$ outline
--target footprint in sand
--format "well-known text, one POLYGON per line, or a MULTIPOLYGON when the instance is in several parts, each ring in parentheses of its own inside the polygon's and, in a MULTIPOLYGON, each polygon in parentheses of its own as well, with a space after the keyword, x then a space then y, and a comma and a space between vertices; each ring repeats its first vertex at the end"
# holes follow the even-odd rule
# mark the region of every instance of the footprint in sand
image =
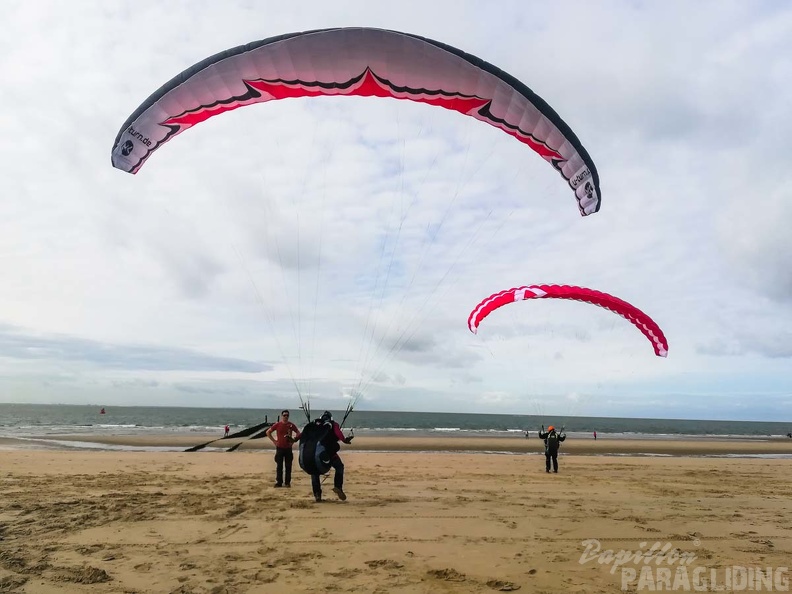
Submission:
POLYGON ((336 578, 344 579, 348 579, 356 576, 361 573, 361 570, 352 568, 348 568, 335 572, 328 572, 328 576, 329 575, 336 578))
POLYGON ((520 589, 520 586, 510 582, 493 579, 486 582, 486 585, 491 588, 498 591, 515 591, 520 589))
POLYGON ((21 588, 28 580, 29 578, 22 576, 7 576, 0 579, 0 592, 14 592, 16 588, 21 588))
POLYGON ((151 571, 152 567, 153 567, 152 563, 148 562, 140 564, 134 566, 134 570, 141 572, 146 572, 151 571))
POLYGON ((467 580, 466 576, 452 568, 444 568, 446 569, 434 570, 430 570, 426 573, 431 577, 441 580, 455 582, 462 582, 467 580))
POLYGON ((104 570, 89 566, 83 566, 81 567, 66 567, 55 569, 53 577, 55 581, 63 581, 84 584, 94 584, 112 581, 112 577, 107 574, 104 570))
POLYGON ((387 559, 381 559, 379 560, 366 561, 365 564, 372 569, 377 568, 390 569, 392 570, 404 568, 403 564, 393 560, 387 559))

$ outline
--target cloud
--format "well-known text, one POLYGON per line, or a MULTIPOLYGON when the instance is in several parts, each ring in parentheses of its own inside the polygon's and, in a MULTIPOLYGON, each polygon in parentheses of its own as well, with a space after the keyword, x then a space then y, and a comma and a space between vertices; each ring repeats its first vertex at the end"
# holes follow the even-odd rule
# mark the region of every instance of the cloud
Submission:
MULTIPOLYGON (((39 336, 24 334, 6 326, 0 329, 0 357, 15 359, 70 363, 88 363, 102 368, 113 369, 161 371, 172 370, 240 372, 247 373, 258 373, 272 369, 269 364, 229 358, 218 357, 186 349, 136 345, 115 345, 69 336, 39 336)), ((139 379, 137 382, 149 383, 139 379)))
POLYGON ((785 186, 778 188, 767 187, 767 183, 761 183, 746 196, 736 197, 727 205, 727 209, 720 217, 719 233, 724 250, 734 263, 739 277, 756 292, 787 305, 792 304, 792 238, 788 228, 788 221, 792 220, 792 192, 785 186))
POLYGON ((134 378, 129 380, 118 380, 112 381, 112 386, 116 388, 127 389, 125 388, 140 389, 149 389, 161 387, 161 382, 154 380, 147 380, 138 378, 134 378))
POLYGON ((780 411, 772 394, 792 391, 788 328, 792 326, 792 235, 787 230, 792 200, 783 176, 791 159, 792 10, 783 4, 699 3, 535 5, 505 1, 497 9, 471 2, 377 4, 349 1, 344 8, 313 2, 267 14, 255 3, 110 5, 46 2, 0 4, 0 21, 8 25, 0 44, 0 158, 4 164, 0 243, 0 356, 7 371, 0 386, 11 399, 150 398, 156 403, 294 406, 296 386, 327 406, 345 405, 341 395, 363 390, 363 402, 380 409, 472 410, 497 394, 502 410, 524 406, 523 389, 571 407, 564 395, 611 395, 588 400, 592 413, 667 415, 689 410, 696 395, 713 411, 723 375, 746 389, 723 406, 734 413, 742 399, 757 411, 780 411), (545 99, 570 125, 598 166, 603 192, 602 212, 582 219, 569 189, 553 167, 506 133, 456 113, 411 102, 354 98, 276 101, 227 112, 173 138, 135 177, 110 168, 108 151, 122 122, 150 93, 185 68, 218 51, 285 32, 343 25, 348 13, 372 26, 406 31, 449 43, 505 69, 545 99), (506 287, 545 282, 582 285, 609 292, 634 304, 658 321, 670 341, 669 358, 660 361, 634 326, 608 312, 577 304, 519 304, 487 319, 476 337, 465 328, 468 313, 482 298, 506 287), (680 21, 697 34, 679 37, 680 21), (147 41, 129 49, 142 30, 147 41))
POLYGON ((484 392, 479 394, 476 400, 485 406, 496 405, 515 405, 518 399, 515 394, 500 392, 484 392))
POLYGON ((792 332, 783 330, 772 333, 758 334, 742 337, 741 341, 745 346, 746 350, 771 358, 787 358, 792 357, 792 332))
POLYGON ((696 348, 698 352, 705 355, 720 356, 739 356, 745 352, 745 348, 735 341, 719 340, 714 340, 707 343, 699 344, 696 348))

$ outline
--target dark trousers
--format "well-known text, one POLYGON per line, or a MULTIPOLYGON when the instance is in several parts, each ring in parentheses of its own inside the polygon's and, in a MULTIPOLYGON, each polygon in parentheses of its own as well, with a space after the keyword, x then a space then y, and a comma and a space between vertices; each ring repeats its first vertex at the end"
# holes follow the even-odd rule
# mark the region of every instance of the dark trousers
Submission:
POLYGON ((549 471, 551 467, 551 461, 552 459, 553 470, 556 471, 558 470, 558 452, 554 452, 546 451, 546 470, 549 471))
POLYGON ((284 464, 285 466, 285 484, 289 486, 291 480, 293 457, 293 452, 291 448, 283 448, 277 447, 275 455, 276 469, 276 484, 280 485, 284 483, 284 464))
MULTIPOLYGON (((334 480, 334 487, 343 490, 344 470, 344 465, 339 456, 335 455, 330 462, 331 467, 335 469, 334 480)), ((321 486, 321 475, 315 474, 311 475, 312 487, 314 495, 321 495, 322 491, 321 486)))

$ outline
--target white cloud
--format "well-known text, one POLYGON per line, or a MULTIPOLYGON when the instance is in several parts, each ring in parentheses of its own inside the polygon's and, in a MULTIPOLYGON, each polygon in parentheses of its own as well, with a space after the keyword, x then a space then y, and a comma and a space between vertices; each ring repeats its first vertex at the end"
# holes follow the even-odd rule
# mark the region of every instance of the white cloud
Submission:
POLYGON ((0 245, 0 397, 8 401, 73 402, 93 398, 110 403, 295 406, 295 385, 327 407, 344 408, 344 396, 363 388, 365 405, 382 410, 498 410, 532 415, 539 404, 548 412, 661 416, 778 415, 778 395, 792 393, 792 338, 790 195, 785 179, 792 133, 792 10, 783 4, 749 5, 740 2, 588 3, 473 3, 303 3, 298 9, 232 2, 85 2, 6 2, 0 5, 0 21, 7 25, 0 43, 0 159, 3 175, 0 245), (352 24, 408 31, 458 46, 511 72, 549 102, 578 134, 600 170, 603 211, 583 220, 561 178, 537 156, 501 132, 454 113, 412 103, 345 98, 283 101, 236 110, 203 123, 165 145, 136 177, 110 167, 109 149, 121 124, 144 98, 188 65, 223 49, 285 32, 352 24), (498 290, 531 283, 569 283, 605 290, 632 302, 657 320, 670 340, 669 358, 662 361, 629 322, 582 304, 525 302, 492 314, 474 337, 465 329, 468 312, 479 300, 498 290), (714 397, 726 385, 744 387, 725 401, 714 397))

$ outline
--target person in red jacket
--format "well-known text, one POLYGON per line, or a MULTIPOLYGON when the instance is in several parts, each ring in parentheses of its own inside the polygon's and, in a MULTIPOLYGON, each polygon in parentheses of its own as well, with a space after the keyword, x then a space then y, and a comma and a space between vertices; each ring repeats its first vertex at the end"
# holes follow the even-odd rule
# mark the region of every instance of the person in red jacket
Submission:
POLYGON ((276 466, 276 481, 274 487, 279 488, 285 486, 290 488, 293 459, 292 444, 301 437, 301 433, 297 427, 289 419, 289 410, 283 410, 281 414, 281 420, 269 427, 266 432, 266 436, 272 441, 276 448, 275 458, 276 466), (285 478, 284 475, 284 465, 285 467, 285 478), (274 432, 277 437, 273 437, 274 432))

